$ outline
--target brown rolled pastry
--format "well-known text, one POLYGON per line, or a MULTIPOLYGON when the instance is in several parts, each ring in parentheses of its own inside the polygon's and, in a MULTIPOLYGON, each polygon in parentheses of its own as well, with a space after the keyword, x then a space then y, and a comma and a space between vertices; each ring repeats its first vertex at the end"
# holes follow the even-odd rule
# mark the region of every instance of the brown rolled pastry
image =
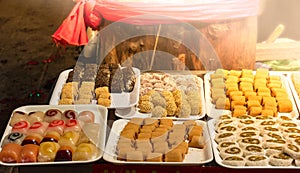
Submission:
POLYGON ((5 163, 17 163, 21 162, 20 154, 22 149, 22 146, 18 144, 14 143, 6 143, 8 144, 4 145, 0 153, 0 161, 4 162, 5 163))
POLYGON ((20 154, 21 162, 26 163, 33 162, 37 162, 38 150, 39 152, 39 146, 37 145, 32 144, 28 144, 28 145, 23 146, 20 154))

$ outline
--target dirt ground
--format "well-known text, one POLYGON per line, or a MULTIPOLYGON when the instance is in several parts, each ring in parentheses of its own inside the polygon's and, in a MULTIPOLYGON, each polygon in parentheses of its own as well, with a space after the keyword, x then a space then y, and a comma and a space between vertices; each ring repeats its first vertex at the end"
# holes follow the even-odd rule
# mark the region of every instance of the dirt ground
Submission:
POLYGON ((20 106, 34 104, 48 104, 49 99, 53 85, 60 72, 66 69, 71 68, 75 65, 78 52, 76 47, 68 47, 58 50, 56 46, 52 41, 51 36, 70 12, 75 3, 71 0, 0 0, 0 77, 0 125, 1 133, 6 126, 8 118, 10 117, 11 111, 20 106))

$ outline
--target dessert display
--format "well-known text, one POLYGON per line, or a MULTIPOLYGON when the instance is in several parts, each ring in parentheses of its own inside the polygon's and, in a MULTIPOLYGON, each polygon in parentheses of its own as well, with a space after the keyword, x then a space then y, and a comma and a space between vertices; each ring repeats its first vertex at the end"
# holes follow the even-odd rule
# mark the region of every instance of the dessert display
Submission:
POLYGON ((77 108, 68 106, 61 106, 53 107, 40 105, 42 106, 25 106, 15 110, 12 115, 3 137, 1 145, 0 158, 1 164, 8 165, 20 165, 28 163, 33 164, 38 163, 51 164, 51 162, 70 163, 74 161, 87 162, 93 161, 101 157, 101 147, 104 147, 105 130, 99 127, 104 126, 100 123, 106 123, 106 119, 102 120, 99 120, 100 117, 106 118, 106 110, 97 107, 92 109, 88 107, 82 107, 78 106, 77 108), (39 119, 35 122, 29 121, 33 115, 38 115, 39 119), (86 128, 86 126, 91 126, 92 128, 86 128))
POLYGON ((201 163, 206 162, 211 159, 212 155, 209 137, 207 131, 206 123, 199 120, 177 121, 167 118, 158 119, 146 118, 133 118, 129 120, 118 120, 114 122, 106 147, 104 155, 104 159, 110 162, 117 163, 142 163, 146 164, 161 163, 174 164, 180 161, 182 164, 201 163))
POLYGON ((300 159, 300 142, 298 144, 300 131, 300 121, 296 119, 285 116, 279 116, 277 117, 260 115, 256 116, 244 115, 237 116, 229 114, 225 114, 217 118, 209 121, 209 127, 216 159, 217 163, 226 167, 244 167, 246 168, 253 167, 272 168, 273 166, 290 167, 295 167, 295 161, 300 159), (246 121, 250 122, 252 123, 243 123, 246 121))
POLYGON ((98 104, 107 107, 128 107, 132 106, 136 104, 138 100, 139 78, 139 70, 135 68, 129 67, 122 67, 117 64, 101 64, 98 69, 98 65, 94 64, 90 64, 78 62, 75 67, 71 70, 65 71, 61 74, 56 87, 54 91, 51 99, 50 104, 60 105, 77 104, 98 104), (120 99, 127 99, 124 105, 118 102, 120 99))
POLYGON ((296 111, 296 107, 293 98, 286 81, 283 75, 273 74, 266 69, 258 69, 255 71, 245 69, 240 71, 234 70, 229 70, 219 69, 214 72, 207 74, 205 78, 206 85, 207 104, 210 111, 206 111, 210 114, 215 113, 220 113, 223 111, 231 112, 233 116, 245 115, 256 116, 260 115, 277 117, 280 114, 287 114, 295 119, 300 114, 296 111))
POLYGON ((140 96, 138 106, 138 111, 141 113, 150 114, 150 117, 161 118, 165 117, 188 118, 192 116, 197 116, 204 114, 205 107, 202 92, 203 91, 202 84, 202 80, 198 77, 194 75, 173 75, 165 73, 154 73, 146 72, 141 75, 141 79, 140 96))

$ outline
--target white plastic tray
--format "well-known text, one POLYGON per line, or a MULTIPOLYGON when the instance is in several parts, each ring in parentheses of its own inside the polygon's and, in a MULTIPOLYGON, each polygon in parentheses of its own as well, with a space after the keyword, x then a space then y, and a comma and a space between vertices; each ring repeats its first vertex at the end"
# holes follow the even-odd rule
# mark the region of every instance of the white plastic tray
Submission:
MULTIPOLYGON (((294 84, 292 80, 292 78, 291 78, 293 73, 289 73, 287 76, 287 80, 288 82, 292 93, 297 107, 299 112, 300 112, 300 99, 298 94, 295 88, 294 84)), ((299 75, 299 72, 298 73, 299 75)))
MULTIPOLYGON (((99 143, 94 145, 99 146, 99 152, 100 152, 98 157, 92 160, 82 161, 71 161, 49 162, 45 162, 23 163, 5 163, 0 161, 0 165, 13 166, 35 165, 47 165, 68 164, 72 164, 87 163, 96 161, 102 158, 104 149, 105 149, 106 132, 107 122, 107 110, 105 107, 97 105, 29 105, 27 106, 23 106, 16 109, 13 111, 21 111, 27 113, 34 111, 41 111, 45 112, 49 109, 58 109, 62 111, 62 112, 66 110, 74 110, 79 113, 86 110, 93 112, 95 116, 95 123, 99 123, 101 128, 100 130, 99 137, 99 143)), ((9 124, 10 120, 9 120, 8 124, 5 130, 1 140, 0 146, 1 146, 4 140, 6 136, 10 133, 12 128, 9 124)), ((1 151, 3 149, 0 147, 1 151)))
MULTIPOLYGON (((109 162, 117 164, 151 164, 172 165, 195 165, 195 164, 199 165, 207 163, 212 161, 213 159, 213 155, 211 145, 211 143, 208 131, 206 122, 198 120, 196 122, 203 127, 203 135, 206 140, 206 144, 204 148, 204 149, 189 148, 188 154, 185 157, 184 161, 182 162, 140 162, 122 161, 117 159, 116 150, 116 146, 119 139, 120 133, 124 127, 129 121, 130 120, 125 120, 121 119, 114 122, 109 136, 103 157, 103 159, 109 162)), ((183 123, 178 121, 174 121, 175 125, 177 122, 178 124, 183 123)))
MULTIPOLYGON (((148 118, 152 116, 151 113, 142 113, 137 110, 139 109, 135 107, 132 107, 128 108, 122 108, 124 109, 117 108, 115 112, 116 116, 117 116, 124 119, 141 118, 148 118)), ((200 78, 199 77, 200 87, 200 91, 202 108, 201 113, 197 115, 190 115, 190 117, 186 118, 179 118, 170 116, 169 118, 175 120, 181 121, 190 120, 197 120, 203 118, 206 114, 206 102, 204 96, 203 80, 200 78)))
MULTIPOLYGON (((224 114, 231 114, 231 112, 230 110, 218 109, 215 108, 215 104, 212 103, 211 94, 210 75, 214 73, 215 72, 209 72, 205 74, 204 79, 204 86, 206 105, 206 111, 208 116, 212 118, 216 118, 224 114)), ((293 97, 293 95, 290 89, 289 84, 287 80, 286 76, 283 75, 283 73, 275 72, 269 72, 270 75, 276 75, 281 76, 282 86, 284 88, 285 88, 291 101, 293 105, 293 111, 289 113, 281 113, 278 115, 285 115, 293 118, 297 118, 299 115, 299 113, 293 97)))
MULTIPOLYGON (((136 82, 133 91, 129 93, 124 93, 126 92, 120 93, 111 93, 111 104, 109 108, 127 108, 136 105, 138 102, 139 96, 140 76, 140 70, 136 68, 133 68, 134 71, 136 76, 136 82)), ((58 105, 59 103, 60 98, 62 89, 68 77, 69 72, 73 70, 72 69, 68 69, 68 70, 63 71, 59 76, 52 94, 49 104, 52 105, 58 105)), ((92 104, 97 104, 97 100, 92 100, 92 104)))
POLYGON ((300 169, 300 167, 295 166, 293 162, 293 165, 291 166, 274 166, 270 165, 266 166, 233 166, 227 165, 222 163, 222 159, 219 154, 218 145, 215 141, 214 139, 216 134, 215 129, 215 124, 216 120, 214 119, 210 119, 212 120, 209 120, 207 124, 208 124, 209 133, 212 141, 212 146, 215 160, 219 165, 227 168, 238 169, 300 169))

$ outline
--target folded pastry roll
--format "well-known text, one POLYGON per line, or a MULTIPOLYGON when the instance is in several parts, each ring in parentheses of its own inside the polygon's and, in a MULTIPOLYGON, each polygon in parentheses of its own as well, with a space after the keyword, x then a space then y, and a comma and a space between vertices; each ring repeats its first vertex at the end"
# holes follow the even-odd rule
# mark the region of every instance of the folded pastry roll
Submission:
MULTIPOLYGON (((264 97, 255 95, 251 95, 247 97, 247 101, 251 101, 255 100, 259 102, 261 105, 262 101, 262 98, 264 97)), ((255 93, 256 95, 256 92, 255 93)))
POLYGON ((39 145, 29 144, 24 146, 23 145, 20 155, 21 162, 26 163, 33 162, 37 162, 38 153, 39 149, 39 145))
POLYGON ((243 155, 245 156, 252 155, 264 155, 264 150, 261 146, 257 145, 247 145, 243 151, 243 155))
POLYGON ((283 153, 278 153, 280 154, 272 154, 269 158, 269 163, 274 166, 291 166, 293 161, 293 158, 287 154, 283 153))
POLYGON ((69 131, 63 134, 58 142, 61 146, 75 146, 79 139, 79 137, 80 137, 78 132, 73 131, 69 131))
POLYGON ((129 161, 140 162, 144 160, 143 153, 140 151, 130 151, 132 152, 128 152, 126 155, 126 160, 129 161))
POLYGON ((36 133, 31 133, 31 134, 26 136, 22 142, 21 145, 23 146, 29 144, 41 145, 40 144, 43 138, 40 134, 36 133))
POLYGON ((163 154, 161 153, 149 153, 146 157, 145 161, 150 162, 163 162, 163 154))
POLYGON ((60 110, 56 109, 50 109, 46 111, 45 114, 44 121, 49 123, 54 120, 58 120, 62 118, 62 112, 60 110))
POLYGON ((226 133, 222 133, 216 134, 215 138, 214 138, 217 143, 218 143, 225 141, 232 141, 236 140, 236 135, 234 133, 230 132, 224 132, 226 133))
POLYGON ((14 143, 6 143, 8 144, 4 145, 0 153, 0 161, 4 162, 5 163, 17 163, 21 162, 20 154, 22 149, 22 146, 18 144, 14 143))
POLYGON ((46 133, 51 131, 55 131, 61 135, 63 134, 65 126, 65 121, 63 120, 54 120, 50 122, 48 128, 46 129, 46 133))
POLYGON ((249 97, 252 96, 257 96, 256 92, 252 91, 246 91, 245 90, 244 95, 247 101, 248 99, 249 101, 249 97))
POLYGON ((283 147, 281 146, 273 146, 271 147, 265 148, 266 152, 265 151, 266 155, 267 156, 269 157, 274 154, 278 154, 283 153, 283 147))
POLYGON ((99 153, 99 151, 95 145, 91 143, 83 143, 79 144, 76 148, 75 152, 73 156, 73 160, 91 160, 97 157, 99 153))
POLYGON ((240 140, 239 138, 238 143, 241 148, 244 148, 249 145, 261 145, 262 143, 260 139, 256 138, 243 138, 241 139, 240 140))
POLYGON ((205 140, 203 136, 193 136, 188 145, 190 147, 198 148, 203 149, 205 146, 205 140))
POLYGON ((238 131, 238 127, 229 125, 224 125, 226 126, 222 126, 217 129, 218 134, 219 133, 228 132, 237 132, 238 131))
POLYGON ((165 154, 165 162, 182 162, 184 158, 184 153, 183 155, 182 150, 178 149, 175 149, 171 150, 165 154))
POLYGON ((269 161, 268 162, 268 158, 266 156, 260 155, 250 155, 245 158, 246 162, 246 166, 267 166, 269 161))
POLYGON ((222 109, 229 110, 230 108, 230 102, 229 98, 228 98, 222 97, 224 98, 218 98, 216 101, 216 109, 222 109))
POLYGON ((265 141, 264 139, 263 146, 265 148, 277 146, 284 146, 288 143, 283 139, 266 139, 265 141))
POLYGON ((300 159, 300 149, 298 145, 292 144, 286 144, 285 146, 284 144, 283 151, 284 152, 290 156, 294 159, 300 159))
POLYGON ((232 141, 223 141, 225 142, 220 142, 218 145, 218 150, 220 151, 225 149, 229 147, 235 146, 239 146, 238 145, 236 142, 232 141))
POLYGON ((57 131, 50 131, 46 132, 46 134, 43 138, 41 142, 41 143, 44 142, 58 142, 61 136, 57 131))
POLYGON ((239 156, 227 156, 229 157, 225 157, 222 161, 223 164, 233 166, 245 166, 245 159, 243 157, 239 156))
POLYGON ((247 108, 245 106, 239 105, 233 106, 235 105, 232 105, 230 106, 234 108, 232 114, 233 117, 241 116, 242 115, 246 115, 247 113, 247 108))
POLYGON ((31 125, 35 122, 39 122, 43 121, 45 115, 44 112, 40 111, 34 111, 36 112, 32 112, 28 113, 28 117, 27 120, 31 125))
POLYGON ((293 111, 293 106, 291 100, 287 99, 286 100, 282 100, 278 101, 278 111, 281 113, 288 113, 293 111))
POLYGON ((261 115, 262 111, 262 106, 258 106, 256 107, 251 107, 249 110, 249 114, 252 116, 256 116, 261 115))
POLYGON ((8 143, 12 143, 21 144, 25 137, 25 135, 21 133, 17 132, 13 132, 9 134, 4 138, 4 139, 1 146, 2 147, 6 144, 8 143))
POLYGON ((230 156, 237 156, 241 157, 243 156, 243 152, 241 148, 237 146, 230 146, 232 147, 228 147, 223 150, 220 151, 220 155, 222 159, 223 157, 223 159, 230 156))
POLYGON ((14 111, 10 120, 10 121, 9 125, 13 127, 14 125, 15 124, 20 121, 26 121, 28 117, 28 114, 24 112, 20 111, 14 111))
POLYGON ((27 134, 27 132, 30 126, 30 123, 29 122, 25 120, 26 121, 20 121, 14 124, 12 128, 12 132, 18 132, 23 134, 27 134))
POLYGON ((30 127, 27 132, 27 134, 36 133, 36 134, 40 134, 42 137, 46 131, 46 130, 48 127, 49 123, 47 122, 42 122, 36 121, 38 122, 34 122, 30 127))
POLYGON ((54 161, 56 154, 60 147, 61 146, 57 143, 53 142, 44 142, 40 144, 38 158, 38 162, 47 162, 54 161))

